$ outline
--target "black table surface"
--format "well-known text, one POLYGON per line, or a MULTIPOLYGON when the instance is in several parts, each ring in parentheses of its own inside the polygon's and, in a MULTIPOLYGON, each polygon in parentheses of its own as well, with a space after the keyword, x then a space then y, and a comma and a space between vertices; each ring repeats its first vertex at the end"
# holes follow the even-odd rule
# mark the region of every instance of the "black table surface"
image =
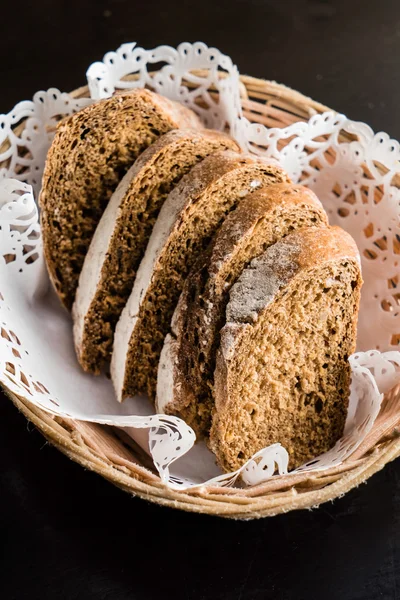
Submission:
MULTIPOLYGON (((5 600, 103 600, 201 599, 254 600, 356 600, 395 599, 400 597, 400 461, 390 464, 372 479, 343 498, 311 511, 302 511, 254 522, 234 522, 161 508, 133 498, 67 459, 48 444, 4 396, 0 396, 0 597, 5 600)), ((280 81, 356 119, 369 123, 375 131, 384 131, 400 139, 400 0, 297 0, 232 0, 185 2, 181 0, 68 0, 2 2, 0 48, 1 112, 7 112, 19 100, 31 98, 36 90, 54 87, 67 91, 84 83, 87 66, 124 42, 135 41, 145 47, 201 40, 230 54, 242 73, 280 81)))

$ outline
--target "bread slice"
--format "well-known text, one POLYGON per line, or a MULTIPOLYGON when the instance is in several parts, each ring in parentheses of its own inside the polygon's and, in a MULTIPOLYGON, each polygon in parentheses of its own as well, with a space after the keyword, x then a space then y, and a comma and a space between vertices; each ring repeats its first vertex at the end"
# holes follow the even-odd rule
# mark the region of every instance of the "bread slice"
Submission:
POLYGON ((99 373, 110 363, 115 326, 132 289, 134 279, 159 211, 168 194, 184 175, 197 163, 210 154, 226 149, 240 151, 238 144, 227 135, 209 130, 181 130, 172 131, 164 135, 143 152, 122 180, 107 206, 92 239, 81 273, 73 310, 75 346, 80 363, 85 370, 94 373, 99 373))
POLYGON ((289 467, 294 468, 330 449, 343 433, 348 403, 350 378, 349 356, 355 349, 357 317, 362 280, 358 250, 352 238, 338 227, 304 229, 290 235, 270 248, 261 256, 253 260, 232 288, 226 312, 226 323, 221 332, 221 341, 217 356, 215 375, 215 408, 210 436, 210 445, 222 468, 228 471, 238 468, 258 450, 278 441, 289 451, 289 467))
POLYGON ((204 436, 210 430, 213 399, 213 375, 215 367, 215 356, 219 343, 219 332, 225 321, 225 313, 230 288, 250 261, 286 235, 303 227, 328 225, 326 214, 319 200, 311 190, 299 185, 278 183, 262 188, 243 200, 233 212, 229 214, 219 231, 209 251, 202 256, 186 281, 172 321, 172 334, 166 337, 159 365, 157 387, 156 411, 177 415, 186 421, 195 431, 198 437, 204 436), (166 380, 173 384, 166 386, 166 380))
POLYGON ((173 312, 186 278, 197 257, 205 248, 229 211, 233 209, 246 194, 269 182, 288 181, 288 177, 276 162, 226 151, 207 157, 187 174, 169 196, 163 206, 155 225, 143 260, 139 268, 132 293, 122 313, 116 329, 111 368, 111 372, 118 399, 122 400, 127 396, 139 392, 148 394, 153 400, 155 395, 158 362, 165 336, 168 332, 173 312))
POLYGON ((139 89, 120 93, 108 99, 97 102, 60 122, 47 157, 40 196, 42 232, 46 259, 51 280, 65 306, 71 308, 84 258, 101 215, 118 183, 140 153, 164 133, 180 127, 201 127, 198 117, 189 109, 145 89, 139 89))

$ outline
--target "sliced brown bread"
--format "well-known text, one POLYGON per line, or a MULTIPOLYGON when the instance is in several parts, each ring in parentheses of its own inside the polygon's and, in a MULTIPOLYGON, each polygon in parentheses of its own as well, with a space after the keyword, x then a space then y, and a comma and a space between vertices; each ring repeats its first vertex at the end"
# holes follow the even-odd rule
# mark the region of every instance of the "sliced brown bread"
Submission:
POLYGON ((288 177, 276 162, 238 154, 227 151, 207 157, 186 175, 165 201, 155 225, 144 257, 138 271, 132 293, 123 311, 116 328, 111 368, 111 372, 118 399, 122 400, 127 396, 138 392, 147 393, 152 399, 155 395, 158 362, 165 336, 168 332, 172 315, 187 275, 198 256, 205 248, 229 211, 233 209, 246 194, 269 182, 288 181, 288 177))
POLYGON ((289 467, 293 468, 330 449, 343 433, 349 397, 350 369, 348 358, 355 348, 357 315, 362 281, 358 250, 352 238, 338 227, 304 229, 290 235, 270 248, 261 256, 253 260, 232 288, 226 312, 226 323, 221 332, 221 343, 217 355, 215 378, 215 406, 209 444, 223 469, 228 471, 238 468, 258 450, 278 441, 289 451, 289 467))
POLYGON ((312 191, 302 186, 283 183, 276 183, 261 189, 244 199, 234 211, 226 218, 208 252, 201 256, 186 281, 172 321, 172 333, 166 337, 159 364, 157 387, 156 411, 177 415, 186 421, 195 431, 198 437, 204 436, 210 430, 213 401, 213 377, 216 351, 219 345, 219 332, 225 322, 225 311, 231 287, 250 261, 286 235, 303 227, 328 225, 326 214, 319 200, 312 191))
POLYGON ((172 131, 162 136, 142 153, 120 183, 107 206, 92 239, 81 273, 73 310, 75 346, 80 363, 85 370, 94 373, 100 373, 110 363, 115 326, 131 291, 138 267, 143 255, 158 213, 168 194, 190 169, 208 155, 226 149, 239 151, 238 144, 227 135, 206 129, 202 130, 181 129, 172 131))
POLYGON ((120 93, 109 99, 97 102, 60 122, 47 157, 40 196, 42 232, 45 252, 50 277, 63 303, 71 309, 84 258, 101 215, 117 185, 139 154, 161 135, 173 129, 184 127, 200 128, 200 123, 193 111, 145 89, 138 89, 132 91, 120 93))

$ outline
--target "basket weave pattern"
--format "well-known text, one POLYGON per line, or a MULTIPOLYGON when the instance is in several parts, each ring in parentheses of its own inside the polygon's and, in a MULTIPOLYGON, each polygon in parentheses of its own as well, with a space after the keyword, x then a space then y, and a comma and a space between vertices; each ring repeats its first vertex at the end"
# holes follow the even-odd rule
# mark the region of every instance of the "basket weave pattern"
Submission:
MULTIPOLYGON (((151 460, 133 441, 118 430, 103 426, 75 421, 53 416, 39 409, 20 397, 9 393, 11 400, 51 443, 68 456, 85 467, 100 474, 111 482, 128 492, 154 502, 190 511, 244 519, 268 516, 297 509, 313 507, 342 495, 365 480, 400 454, 400 437, 397 430, 400 419, 400 412, 397 407, 400 391, 399 386, 385 397, 382 409, 373 429, 353 456, 341 465, 321 472, 300 473, 289 478, 285 476, 275 477, 262 484, 246 489, 212 487, 175 491, 162 484, 152 468, 151 460)), ((307 121, 312 115, 330 110, 297 92, 275 83, 241 76, 241 91, 244 114, 251 122, 261 123, 269 127, 285 127, 298 121, 307 121)), ((76 97, 88 97, 88 89, 84 86, 71 94, 76 97)))

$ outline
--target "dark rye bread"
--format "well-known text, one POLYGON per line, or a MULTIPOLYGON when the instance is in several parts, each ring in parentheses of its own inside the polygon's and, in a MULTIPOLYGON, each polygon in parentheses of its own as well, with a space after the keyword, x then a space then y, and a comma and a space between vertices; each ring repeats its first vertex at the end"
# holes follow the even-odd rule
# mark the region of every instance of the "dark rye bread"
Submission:
POLYGON ((235 210, 226 218, 209 250, 199 260, 186 281, 172 320, 171 334, 166 337, 159 364, 157 387, 157 411, 179 416, 193 428, 198 438, 206 435, 210 430, 213 401, 213 377, 216 351, 219 345, 219 332, 225 322, 225 311, 229 296, 229 290, 241 273, 251 260, 288 234, 303 227, 328 225, 327 216, 319 200, 311 190, 299 185, 279 183, 262 188, 243 200, 235 210))
POLYGON ((136 392, 147 393, 153 400, 155 395, 158 362, 165 336, 168 332, 172 315, 187 275, 198 256, 206 247, 226 216, 246 194, 269 182, 288 181, 288 177, 275 161, 246 156, 227 151, 207 157, 186 175, 165 201, 155 225, 144 257, 138 271, 132 293, 122 313, 116 329, 111 368, 111 373, 117 396, 120 401, 136 392))
POLYGON ((215 375, 215 406, 210 437, 210 446, 223 470, 230 471, 242 466, 256 451, 279 441, 289 452, 289 468, 294 468, 330 449, 343 433, 348 404, 350 377, 349 355, 355 351, 357 315, 362 281, 358 250, 352 238, 338 227, 304 229, 290 235, 270 248, 250 264, 232 288, 226 312, 226 323, 221 332, 221 341, 217 356, 215 375))
POLYGON ((210 130, 181 129, 172 131, 162 136, 142 153, 124 177, 108 203, 92 239, 81 273, 73 310, 75 346, 80 363, 85 370, 99 374, 110 363, 115 326, 130 294, 138 267, 142 258, 158 213, 167 196, 185 174, 196 164, 209 155, 225 149, 240 151, 238 144, 227 135, 210 130))
POLYGON ((71 308, 84 259, 95 229, 106 206, 117 185, 139 154, 161 135, 173 129, 184 127, 201 127, 198 117, 189 109, 145 89, 138 89, 117 94, 111 98, 97 102, 60 122, 46 160, 40 197, 42 235, 49 274, 59 296, 66 307, 71 308))

